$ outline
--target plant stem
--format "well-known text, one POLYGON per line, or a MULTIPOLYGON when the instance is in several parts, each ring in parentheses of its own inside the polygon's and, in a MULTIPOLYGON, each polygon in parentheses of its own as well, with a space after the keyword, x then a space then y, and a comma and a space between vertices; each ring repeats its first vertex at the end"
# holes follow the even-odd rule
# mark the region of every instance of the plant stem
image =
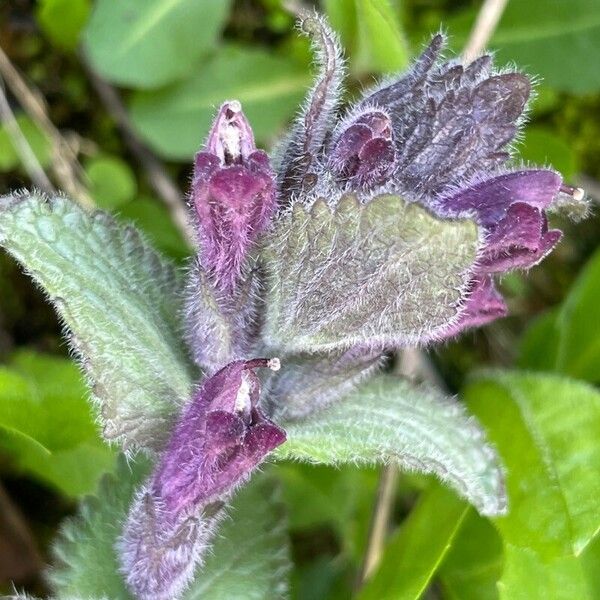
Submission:
POLYGON ((483 4, 478 14, 468 40, 463 50, 462 56, 465 62, 470 62, 476 58, 484 51, 494 32, 506 7, 508 0, 484 0, 483 4))
POLYGON ((161 163, 139 138, 132 126, 127 112, 117 91, 96 73, 83 57, 82 60, 90 81, 108 112, 115 121, 123 137, 125 143, 147 175, 149 182, 168 209, 174 223, 191 246, 195 246, 195 236, 191 226, 181 192, 176 184, 168 174, 161 163))
POLYGON ((52 145, 52 170, 61 188, 84 206, 93 207, 94 202, 81 180, 84 176, 83 170, 78 162, 77 155, 52 122, 47 113, 44 102, 40 94, 33 92, 4 52, 0 47, 0 74, 7 86, 29 116, 46 136, 52 145))

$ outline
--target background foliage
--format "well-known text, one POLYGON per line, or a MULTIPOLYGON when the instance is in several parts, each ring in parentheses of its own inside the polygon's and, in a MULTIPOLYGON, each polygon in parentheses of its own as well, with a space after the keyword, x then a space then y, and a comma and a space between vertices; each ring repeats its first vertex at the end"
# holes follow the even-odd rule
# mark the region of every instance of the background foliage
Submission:
MULTIPOLYGON (((293 559, 292 596, 297 599, 414 599, 424 596, 454 599, 590 599, 600 597, 600 506, 600 392, 600 223, 593 217, 579 226, 560 221, 566 237, 550 259, 526 275, 509 275, 502 284, 510 299, 511 317, 435 350, 432 359, 448 385, 481 421, 506 464, 511 511, 507 517, 485 519, 439 484, 423 477, 401 474, 386 550, 378 569, 360 592, 354 586, 363 559, 377 483, 375 470, 287 464, 272 469, 283 481, 283 499, 288 507, 293 559)), ((216 105, 228 98, 240 98, 262 145, 270 147, 293 114, 311 78, 307 41, 295 35, 293 17, 279 0, 39 0, 16 0, 0 4, 0 47, 45 97, 50 117, 78 151, 93 201, 125 221, 135 220, 159 249, 180 263, 188 253, 186 244, 90 83, 90 67, 121 91, 135 132, 158 156, 183 190, 188 186, 191 157, 202 141, 216 105)), ((40 596, 46 592, 39 568, 49 558, 49 543, 63 517, 73 512, 76 499, 95 490, 103 472, 117 470, 114 453, 100 442, 77 368, 69 361, 56 316, 11 259, 2 254, 0 264, 0 592, 9 592, 11 580, 40 596)), ((600 4, 596 0, 511 0, 491 43, 500 63, 515 62, 540 79, 529 126, 519 148, 524 161, 554 164, 569 181, 583 185, 598 199, 600 172, 600 4)), ((466 0, 322 0, 321 5, 346 45, 355 92, 378 74, 404 69, 432 31, 445 27, 457 52, 464 44, 480 3, 466 0)), ((0 192, 30 185, 8 127, 0 126, 0 192)), ((52 164, 51 142, 14 97, 9 98, 20 127, 43 168, 52 164)), ((246 493, 272 496, 268 481, 246 493)), ((264 514, 244 516, 257 527, 264 514)), ((277 545, 279 528, 266 541, 277 545)))

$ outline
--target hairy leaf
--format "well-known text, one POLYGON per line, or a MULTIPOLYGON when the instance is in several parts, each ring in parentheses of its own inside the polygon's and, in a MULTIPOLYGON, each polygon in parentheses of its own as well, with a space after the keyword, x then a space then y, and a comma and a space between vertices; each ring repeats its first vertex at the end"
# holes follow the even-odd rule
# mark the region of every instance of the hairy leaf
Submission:
POLYGON ((346 195, 332 211, 323 200, 318 200, 309 211, 300 202, 278 222, 265 250, 265 261, 269 279, 265 335, 267 343, 293 351, 332 349, 361 343, 402 345, 418 343, 434 337, 456 319, 479 245, 477 227, 472 221, 438 220, 419 205, 406 203, 401 197, 390 195, 380 196, 361 206, 354 196, 346 195))
POLYGON ((62 197, 47 199, 35 194, 0 197, 0 242, 25 268, 48 295, 68 329, 71 345, 80 357, 82 365, 90 380, 94 400, 98 407, 105 439, 119 441, 125 449, 140 447, 156 448, 163 442, 177 407, 189 397, 190 381, 182 342, 177 330, 176 315, 179 308, 179 280, 174 268, 160 257, 141 237, 133 227, 118 225, 106 212, 88 213, 71 201, 62 197))
MULTIPOLYGON (((267 600, 284 595, 287 588, 288 552, 285 518, 277 489, 271 477, 260 475, 240 492, 230 508, 230 514, 217 533, 211 553, 184 596, 184 600, 226 600, 230 598, 241 597, 257 600, 267 600)), ((50 582, 59 597, 97 598, 105 596, 114 600, 132 599, 119 573, 115 544, 135 490, 147 473, 148 465, 142 461, 128 465, 121 458, 117 476, 105 476, 96 497, 85 499, 76 518, 67 521, 54 548, 55 567, 49 572, 50 582)))
POLYGON ((472 503, 483 514, 491 515, 503 513, 506 507, 502 473, 495 452, 486 444, 482 432, 474 419, 468 417, 460 404, 429 389, 417 388, 398 378, 382 376, 374 379, 334 405, 299 422, 284 423, 289 440, 274 453, 281 459, 305 460, 313 463, 336 464, 344 463, 367 464, 394 462, 404 469, 436 474, 472 503))
POLYGON ((85 49, 92 63, 102 75, 112 82, 133 87, 157 87, 182 78, 197 68, 198 60, 215 46, 229 9, 230 0, 129 0, 125 3, 108 0, 98 0, 95 4, 92 16, 85 31, 85 49))
POLYGON ((600 443, 597 436, 600 426, 600 393, 587 384, 555 376, 512 373, 488 373, 477 377, 465 392, 468 404, 485 426, 491 439, 497 446, 507 465, 507 487, 511 510, 507 516, 496 519, 495 524, 503 540, 505 555, 504 570, 500 584, 501 598, 591 598, 595 596, 587 591, 590 584, 589 578, 584 569, 584 563, 600 529, 600 512, 597 504, 600 488, 597 472, 600 467, 600 443))

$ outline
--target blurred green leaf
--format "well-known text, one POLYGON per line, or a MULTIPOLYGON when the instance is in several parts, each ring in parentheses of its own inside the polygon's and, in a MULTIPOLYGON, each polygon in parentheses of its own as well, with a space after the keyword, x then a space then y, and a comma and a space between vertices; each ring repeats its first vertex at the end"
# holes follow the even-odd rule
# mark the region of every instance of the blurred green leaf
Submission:
MULTIPOLYGON (((517 2, 509 2, 489 46, 496 51, 498 65, 512 60, 528 72, 542 77, 546 85, 570 92, 579 93, 593 92, 600 89, 600 7, 598 0, 554 0, 550 3, 546 0, 529 0, 517 2)), ((455 47, 459 49, 464 45, 477 13, 475 8, 461 13, 458 17, 450 18, 447 23, 452 34, 455 47)))
POLYGON ((25 351, 21 351, 12 358, 9 366, 0 369, 0 431, 7 435, 0 434, 0 445, 17 467, 54 486, 67 495, 76 496, 93 491, 101 474, 111 469, 114 462, 114 453, 101 441, 86 399, 87 392, 78 368, 72 361, 25 351))
POLYGON ((534 323, 526 333, 521 344, 519 365, 528 368, 552 370, 594 383, 600 382, 600 339, 596 327, 590 325, 600 321, 600 305, 598 301, 600 294, 600 250, 589 261, 573 285, 566 299, 557 311, 553 311, 534 323))
POLYGON ((42 30, 57 47, 70 51, 74 51, 80 39, 80 34, 89 16, 91 8, 90 0, 39 0, 37 10, 37 18, 42 30))
POLYGON ((439 570, 439 574, 444 592, 443 597, 449 600, 495 600, 499 597, 497 583, 501 577, 503 566, 503 556, 502 541, 498 533, 489 520, 480 516, 470 508, 460 528, 444 561, 439 570))
POLYGON ((99 207, 111 210, 132 200, 137 190, 137 185, 134 174, 125 161, 117 157, 109 156, 103 156, 90 159, 84 168, 90 183, 90 192, 99 207))
POLYGON ((356 0, 356 7, 359 42, 359 47, 356 58, 357 71, 395 72, 406 67, 409 59, 409 53, 406 41, 400 28, 398 15, 394 12, 388 0, 356 0))
POLYGON ((383 376, 373 379, 336 404, 300 421, 284 423, 289 439, 273 453, 279 458, 334 465, 345 463, 360 464, 377 464, 393 462, 403 469, 435 474, 444 480, 485 514, 497 514, 502 511, 505 500, 501 470, 495 454, 487 444, 476 422, 463 411, 461 404, 426 387, 416 387, 397 377, 383 376))
POLYGON ((357 600, 418 600, 424 593, 449 549, 468 510, 468 506, 448 490, 437 484, 432 484, 431 488, 423 493, 405 521, 387 544, 380 565, 358 595, 357 600))
POLYGON ((204 141, 213 118, 216 107, 225 100, 234 98, 240 100, 258 139, 264 141, 271 139, 294 114, 310 83, 309 69, 299 68, 297 63, 284 57, 278 57, 264 50, 228 47, 222 49, 188 79, 178 84, 156 92, 139 92, 133 96, 131 107, 131 118, 138 131, 152 146, 155 150, 167 158, 190 161, 204 141))
POLYGON ((362 557, 368 532, 369 521, 378 480, 377 471, 370 469, 362 469, 352 466, 344 466, 336 469, 319 465, 293 464, 282 464, 277 466, 277 474, 282 478, 285 501, 290 508, 290 528, 299 530, 330 523, 336 530, 343 551, 358 564, 362 557))
POLYGON ((145 233, 153 244, 163 253, 176 260, 181 260, 191 255, 192 251, 179 230, 174 224, 167 208, 157 199, 142 196, 120 207, 118 211, 117 217, 126 221, 131 221, 145 233))
POLYGON ((519 347, 518 366, 523 369, 528 369, 538 371, 551 371, 555 370, 560 335, 557 326, 558 311, 554 309, 547 311, 533 320, 520 340, 519 347))
POLYGON ((108 440, 120 442, 124 448, 155 447, 164 441, 177 410, 188 399, 191 382, 190 366, 180 337, 178 315, 180 304, 180 276, 176 269, 141 238, 135 227, 118 224, 110 214, 99 211, 89 212, 63 196, 47 198, 29 194, 0 197, 0 244, 29 271, 34 279, 45 291, 69 330, 71 344, 79 355, 92 389, 92 399, 96 403, 104 437, 108 440))
POLYGON ((520 155, 525 160, 537 165, 548 165, 560 172, 565 180, 572 180, 578 171, 577 157, 571 145, 570 145, 550 130, 546 128, 538 127, 528 127, 525 131, 525 135, 523 144, 519 146, 520 155))
POLYGON ((131 87, 152 88, 167 84, 182 78, 197 70, 200 58, 215 47, 229 11, 230 0, 128 0, 124 3, 111 0, 96 0, 93 11, 84 36, 86 54, 97 71, 111 82, 131 87))
POLYGON ((504 542, 505 564, 500 586, 501 599, 592 598, 588 591, 589 584, 583 570, 581 557, 600 529, 600 511, 597 500, 600 494, 600 479, 596 476, 600 466, 600 392, 585 384, 555 376, 512 373, 491 373, 478 376, 465 390, 467 404, 483 423, 506 463, 509 510, 508 516, 496 518, 495 522, 504 542))
MULTIPOLYGON (((40 164, 44 168, 48 167, 52 161, 51 152, 51 144, 45 135, 29 117, 21 113, 16 115, 16 120, 23 135, 27 141, 40 164)), ((20 160, 11 136, 9 132, 4 125, 0 125, 0 171, 9 171, 21 166, 20 160)))
POLYGON ((339 33, 344 47, 350 58, 352 70, 358 73, 386 73, 399 71, 407 66, 409 59, 409 49, 401 27, 399 17, 389 0, 324 0, 323 5, 334 29, 339 33))
MULTIPOLYGON (((197 576, 183 596, 183 600, 228 600, 235 598, 266 600, 284 596, 287 588, 288 552, 285 513, 279 497, 278 483, 266 475, 258 475, 236 495, 229 513, 215 536, 213 546, 197 576)), ((48 575, 53 588, 60 598, 109 598, 113 600, 131 599, 119 572, 115 544, 120 531, 120 525, 125 519, 135 490, 148 473, 148 463, 139 458, 128 464, 121 455, 116 475, 108 475, 102 479, 96 496, 85 498, 76 518, 67 520, 54 547, 54 564, 48 575)))
POLYGON ((560 333, 556 365, 557 370, 577 378, 585 379, 591 382, 600 382, 600 338, 596 327, 589 324, 600 322, 600 304, 597 300, 600 296, 600 251, 598 251, 587 264, 572 287, 557 316, 557 327, 560 333))

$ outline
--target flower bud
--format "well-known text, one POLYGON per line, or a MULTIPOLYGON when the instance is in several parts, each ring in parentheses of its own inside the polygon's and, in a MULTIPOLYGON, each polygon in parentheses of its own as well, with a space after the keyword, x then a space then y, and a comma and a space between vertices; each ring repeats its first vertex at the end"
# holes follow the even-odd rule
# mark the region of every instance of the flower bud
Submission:
POLYGON ((257 359, 248 361, 238 361, 231 363, 206 380, 185 410, 171 437, 170 441, 153 477, 152 486, 155 496, 160 497, 170 511, 178 513, 196 505, 203 504, 230 492, 263 460, 266 454, 285 441, 285 432, 264 415, 258 404, 260 388, 260 382, 253 369, 260 367, 279 368, 277 359, 257 359))
POLYGON ((267 154, 256 148, 252 131, 238 101, 232 101, 222 104, 215 120, 204 149, 196 154, 191 194, 191 204, 197 219, 198 234, 201 247, 201 263, 218 290, 231 293, 235 289, 250 247, 267 225, 275 207, 275 176, 270 166, 267 154))
POLYGON ((346 121, 341 128, 341 132, 334 140, 329 160, 328 168, 340 183, 355 188, 369 188, 383 183, 393 172, 395 164, 395 151, 392 139, 392 125, 390 117, 381 110, 373 109, 351 120, 349 125, 346 121))
POLYGON ((279 359, 256 359, 231 363, 206 380, 185 409, 159 462, 149 480, 139 489, 130 510, 118 545, 122 571, 131 590, 142 600, 164 600, 177 598, 189 581, 202 558, 221 516, 223 502, 250 474, 269 452, 285 441, 285 432, 265 416, 258 405, 261 384, 253 369, 261 367, 279 370, 279 359))

